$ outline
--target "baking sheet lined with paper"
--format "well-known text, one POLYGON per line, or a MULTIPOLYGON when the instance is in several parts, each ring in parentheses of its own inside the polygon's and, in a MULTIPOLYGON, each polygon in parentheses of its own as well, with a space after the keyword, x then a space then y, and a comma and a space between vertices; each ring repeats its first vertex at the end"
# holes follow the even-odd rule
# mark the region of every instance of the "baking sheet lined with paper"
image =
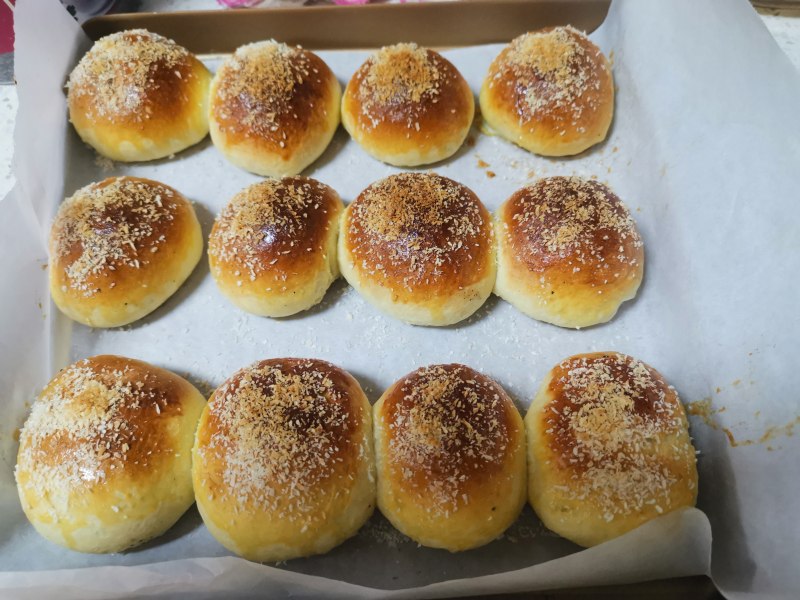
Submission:
MULTIPOLYGON (((0 203, 0 233, 4 240, 0 272, 7 283, 2 293, 3 418, 0 433, 0 586, 14 596, 118 597, 126 594, 266 592, 355 597, 467 594, 624 582, 711 572, 724 592, 793 597, 800 587, 793 559, 800 535, 786 514, 797 496, 800 447, 789 426, 800 412, 793 347, 800 328, 791 281, 800 266, 796 201, 800 159, 800 120, 795 109, 800 79, 746 2, 654 5, 615 1, 604 25, 590 36, 613 61, 617 90, 615 118, 607 141, 574 159, 548 159, 534 156, 475 128, 459 153, 432 169, 469 186, 492 212, 519 186, 549 175, 578 175, 603 180, 630 206, 645 243, 646 277, 638 295, 608 324, 574 332, 533 321, 494 297, 466 322, 442 329, 414 327, 383 316, 339 280, 320 306, 290 319, 262 319, 239 311, 217 292, 204 259, 186 284, 154 314, 122 330, 93 330, 68 323, 47 300, 45 236, 62 197, 93 181, 121 173, 147 177, 172 185, 194 202, 206 236, 214 217, 237 191, 260 179, 233 167, 206 141, 167 160, 129 165, 99 160, 67 124, 62 84, 89 42, 59 7, 24 4, 18 8, 20 107, 16 137, 16 189, 0 203), (111 353, 142 359, 179 373, 210 390, 237 369, 261 358, 299 356, 326 359, 355 374, 372 402, 397 378, 427 363, 462 362, 499 381, 524 411, 549 368, 570 354, 612 349, 640 358, 658 369, 687 402, 710 407, 692 422, 700 469, 700 509, 669 515, 609 543, 585 551, 545 530, 529 509, 502 538, 478 550, 456 554, 416 547, 376 515, 356 537, 326 555, 273 567, 235 559, 212 539, 193 510, 163 537, 123 555, 93 556, 68 552, 41 539, 23 517, 13 484, 14 436, 39 388, 66 362, 94 354, 111 353)), ((372 160, 340 130, 326 153, 304 173, 332 186, 349 203, 370 183, 400 170, 372 160)), ((476 92, 499 45, 444 51, 476 92)), ((344 84, 369 52, 319 51, 344 84)), ((219 59, 205 61, 214 71, 219 59)))

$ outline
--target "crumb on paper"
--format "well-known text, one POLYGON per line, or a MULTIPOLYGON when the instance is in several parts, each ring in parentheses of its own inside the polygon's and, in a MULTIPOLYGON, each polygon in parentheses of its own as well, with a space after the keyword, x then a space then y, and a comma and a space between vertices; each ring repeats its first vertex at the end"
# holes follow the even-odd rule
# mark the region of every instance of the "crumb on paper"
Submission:
MULTIPOLYGON (((800 423, 800 416, 785 424, 769 426, 759 437, 738 439, 731 428, 721 426, 714 416, 726 411, 728 407, 713 408, 711 398, 707 397, 697 401, 686 403, 686 410, 688 415, 699 417, 705 425, 714 430, 723 431, 731 448, 758 445, 773 441, 779 437, 792 437, 796 426, 800 423)), ((768 445, 767 450, 773 450, 776 448, 768 445)), ((760 414, 760 410, 753 415, 757 418, 760 414)))
POLYGON ((96 153, 95 155, 94 164, 104 172, 109 172, 113 171, 116 167, 115 162, 109 158, 96 153))

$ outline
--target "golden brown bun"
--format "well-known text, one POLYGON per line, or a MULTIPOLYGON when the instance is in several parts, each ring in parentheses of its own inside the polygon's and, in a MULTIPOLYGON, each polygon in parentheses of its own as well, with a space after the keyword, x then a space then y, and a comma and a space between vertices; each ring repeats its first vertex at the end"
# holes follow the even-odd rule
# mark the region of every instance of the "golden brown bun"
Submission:
POLYGON ((599 182, 572 177, 552 177, 541 180, 514 193, 498 210, 496 221, 498 268, 495 292, 528 316, 563 327, 580 328, 608 321, 615 315, 620 305, 635 296, 643 277, 644 251, 642 239, 628 210, 611 190, 599 182))
POLYGON ((339 219, 343 206, 338 194, 331 188, 313 179, 302 177, 293 177, 280 180, 271 179, 254 184, 236 195, 217 218, 209 238, 209 257, 211 273, 222 293, 243 310, 263 316, 282 317, 305 310, 320 302, 331 283, 338 277, 337 242, 339 219))
POLYGON ((501 535, 518 516, 525 502, 526 480, 525 432, 522 418, 507 394, 497 383, 466 366, 451 364, 421 368, 400 379, 385 392, 374 408, 374 417, 379 509, 396 528, 422 545, 456 551, 465 550, 486 544, 501 535))
POLYGON ((200 226, 191 203, 177 191, 159 182, 135 177, 112 177, 79 190, 61 205, 51 229, 49 275, 52 298, 61 311, 74 320, 92 327, 117 327, 136 321, 154 310, 172 295, 189 276, 201 257, 203 245, 200 226))
POLYGON ((550 370, 525 418, 528 438, 529 494, 530 504, 547 527, 579 545, 592 546, 619 536, 662 514, 695 504, 698 480, 695 456, 683 407, 675 391, 655 369, 631 357, 613 352, 574 355, 550 370))
POLYGON ((312 52, 272 41, 243 45, 222 65, 213 78, 209 111, 210 131, 214 145, 232 163, 244 169, 261 175, 279 177, 298 174, 320 156, 331 140, 339 122, 341 90, 338 81, 326 63, 312 52))
POLYGON ((377 159, 396 166, 416 166, 440 161, 454 154, 465 140, 474 118, 474 100, 471 90, 461 74, 449 61, 436 52, 413 44, 397 44, 383 48, 369 58, 355 73, 348 84, 342 102, 342 122, 346 130, 365 151, 377 159))
POLYGON ((343 212, 339 246, 340 270, 349 283, 370 302, 385 313, 413 324, 442 326, 458 322, 475 312, 490 294, 495 281, 496 267, 493 233, 490 215, 475 194, 465 186, 447 178, 431 173, 403 173, 385 178, 369 186, 343 212))
POLYGON ((514 39, 494 60, 483 83, 480 95, 480 107, 484 120, 503 137, 531 152, 547 156, 561 156, 577 154, 605 139, 612 120, 614 108, 614 86, 609 62, 599 49, 581 32, 569 26, 544 29, 524 34, 514 39))
POLYGON ((370 405, 355 378, 332 364, 320 360, 288 359, 263 360, 237 372, 215 391, 200 420, 193 452, 193 478, 198 508, 209 531, 226 548, 252 561, 277 561, 323 553, 355 534, 374 510, 375 484, 370 405))
POLYGON ((142 29, 114 33, 98 40, 70 74, 68 100, 70 119, 81 139, 105 156, 118 161, 146 161, 165 157, 180 151, 202 140, 208 132, 207 106, 211 74, 195 56, 171 40, 142 29))
POLYGON ((36 530, 48 540, 77 551, 96 553, 120 552, 160 535, 172 526, 194 501, 191 477, 191 451, 195 429, 206 399, 189 382, 170 372, 141 361, 108 355, 81 360, 58 373, 37 399, 22 430, 15 474, 23 510, 36 530))

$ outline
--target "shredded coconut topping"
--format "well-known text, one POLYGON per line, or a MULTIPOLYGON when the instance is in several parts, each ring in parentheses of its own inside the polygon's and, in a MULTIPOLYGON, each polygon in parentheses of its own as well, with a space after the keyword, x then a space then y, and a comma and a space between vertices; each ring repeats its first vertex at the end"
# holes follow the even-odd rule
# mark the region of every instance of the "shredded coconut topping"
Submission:
POLYGON ((419 128, 419 118, 424 111, 424 103, 437 103, 443 87, 453 81, 453 74, 439 54, 411 43, 403 43, 385 47, 370 57, 356 75, 358 83, 357 95, 362 107, 362 114, 376 126, 386 118, 395 121, 399 119, 405 120, 408 127, 419 128))
POLYGON ((614 282, 641 264, 643 242, 629 211, 615 194, 601 183, 576 177, 551 177, 539 181, 516 192, 509 200, 504 209, 503 218, 506 240, 513 250, 514 256, 525 264, 530 271, 542 273, 555 264, 572 271, 576 276, 593 278, 593 284, 614 282))
POLYGON ((469 493, 477 480, 482 480, 501 468, 507 458, 511 436, 515 435, 508 417, 511 402, 501 387, 493 381, 462 365, 435 365, 420 369, 401 380, 399 388, 386 399, 381 418, 388 429, 388 448, 387 457, 390 467, 407 486, 442 512, 452 512, 469 502, 469 493))
POLYGON ((563 361, 555 370, 550 386, 553 399, 543 408, 545 436, 560 466, 566 469, 570 479, 562 489, 572 499, 591 502, 599 508, 608 522, 617 516, 638 512, 652 505, 656 511, 669 509, 671 502, 670 488, 687 477, 695 462, 695 453, 690 440, 682 407, 675 391, 657 372, 640 361, 621 354, 579 355, 563 361))
POLYGON ((96 357, 82 360, 61 371, 34 404, 20 436, 21 451, 17 469, 26 471, 26 486, 41 491, 43 496, 50 490, 101 484, 107 479, 124 468, 150 469, 160 457, 171 451, 168 445, 159 443, 160 435, 155 423, 172 413, 166 409, 181 410, 176 404, 177 396, 157 377, 124 359, 104 360, 109 357, 96 357))
POLYGON ((288 139, 289 122, 307 118, 304 114, 317 103, 322 107, 322 95, 326 93, 321 70, 325 65, 316 56, 300 47, 292 47, 271 40, 243 45, 221 66, 216 76, 218 81, 214 102, 214 112, 221 120, 220 125, 221 129, 236 129, 248 131, 252 135, 272 140, 281 147, 285 147, 288 139), (302 100, 307 106, 302 109, 297 103, 302 100))
POLYGON ((515 38, 493 66, 494 72, 490 86, 502 83, 508 86, 516 102, 520 123, 544 118, 567 122, 571 125, 578 125, 583 111, 594 111, 599 105, 596 91, 600 90, 601 82, 597 75, 597 70, 608 71, 608 65, 600 50, 581 32, 570 26, 527 33, 515 38))
POLYGON ((307 254, 310 249, 315 251, 321 249, 322 237, 330 228, 329 215, 335 203, 335 192, 325 185, 315 180, 301 177, 278 179, 268 179, 253 185, 238 193, 223 210, 216 222, 209 241, 209 254, 217 259, 234 264, 242 270, 242 275, 254 282, 262 273, 272 272, 285 280, 288 275, 284 271, 282 263, 284 257, 290 259, 298 254, 307 254))
POLYGON ((207 444, 201 445, 199 451, 204 460, 216 460, 222 465, 223 493, 235 500, 238 508, 252 503, 292 521, 319 509, 315 501, 319 486, 333 479, 351 481, 355 467, 355 462, 348 462, 348 456, 364 450, 356 447, 361 415, 341 381, 336 381, 335 367, 313 360, 271 360, 261 362, 240 371, 221 386, 209 402, 210 417, 207 430, 210 434, 207 444))
POLYGON ((492 232, 488 213, 472 191, 453 180, 431 173, 403 173, 388 177, 373 184, 361 193, 351 206, 349 219, 345 225, 350 250, 357 266, 371 275, 382 279, 401 278, 407 290, 432 283, 447 273, 451 274, 464 264, 479 265, 486 262, 490 252, 492 232))
POLYGON ((51 231, 51 254, 63 263, 69 287, 89 297, 100 291, 102 284, 97 281, 97 277, 108 277, 110 273, 120 268, 142 269, 151 263, 154 254, 170 240, 170 230, 186 200, 171 188, 153 181, 128 177, 118 177, 91 184, 79 190, 61 205, 51 231))
POLYGON ((113 122, 120 119, 146 120, 151 117, 153 110, 149 96, 157 90, 177 88, 195 76, 192 69, 192 55, 185 49, 169 39, 142 29, 114 33, 98 40, 71 73, 68 85, 71 99, 88 101, 93 114, 113 122))

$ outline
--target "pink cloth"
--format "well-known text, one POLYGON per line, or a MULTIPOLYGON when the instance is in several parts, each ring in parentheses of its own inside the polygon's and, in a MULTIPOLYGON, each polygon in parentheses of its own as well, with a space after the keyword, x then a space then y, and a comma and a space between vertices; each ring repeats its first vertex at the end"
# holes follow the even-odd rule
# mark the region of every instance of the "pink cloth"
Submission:
MULTIPOLYGON (((6 4, 3 0, 0 0, 0 53, 12 52, 14 41, 13 24, 13 12, 6 4)), ((12 6, 15 2, 15 0, 10 0, 12 6)))

